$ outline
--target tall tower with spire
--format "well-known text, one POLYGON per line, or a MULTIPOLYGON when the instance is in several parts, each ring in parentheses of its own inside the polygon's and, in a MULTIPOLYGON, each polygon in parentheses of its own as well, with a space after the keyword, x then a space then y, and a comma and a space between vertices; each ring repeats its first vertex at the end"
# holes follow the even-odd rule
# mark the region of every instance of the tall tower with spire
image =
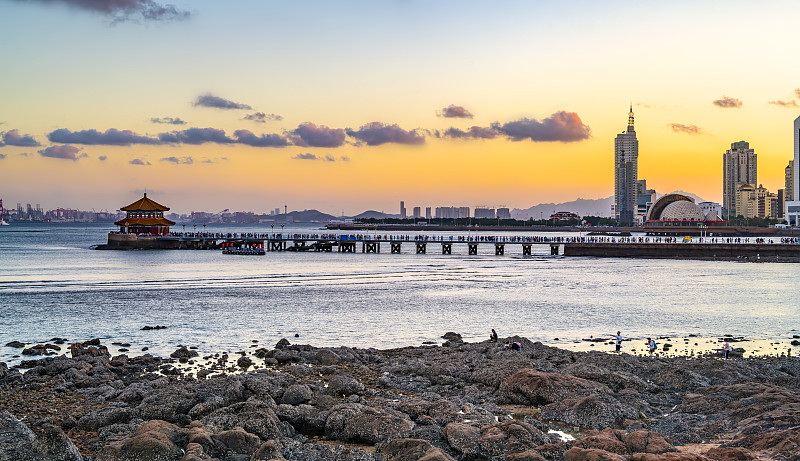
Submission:
POLYGON ((637 210, 638 176, 638 142, 634 128, 634 115, 631 104, 629 109, 627 130, 617 135, 615 141, 615 217, 619 225, 634 225, 634 218, 637 210))

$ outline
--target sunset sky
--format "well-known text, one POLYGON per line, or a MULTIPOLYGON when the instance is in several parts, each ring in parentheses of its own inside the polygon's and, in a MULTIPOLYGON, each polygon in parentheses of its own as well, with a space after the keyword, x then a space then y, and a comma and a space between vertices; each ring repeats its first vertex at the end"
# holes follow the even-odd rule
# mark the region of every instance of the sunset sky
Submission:
POLYGON ((44 208, 117 209, 137 199, 146 188, 149 196, 179 212, 233 210, 264 212, 287 204, 290 210, 316 209, 333 214, 355 214, 368 209, 397 213, 400 199, 408 206, 503 206, 524 208, 534 204, 613 196, 614 136, 626 128, 628 106, 632 102, 640 147, 638 176, 661 193, 683 190, 717 202, 722 200, 722 155, 733 141, 748 140, 758 155, 758 181, 773 192, 783 187, 785 166, 792 157, 792 122, 800 113, 800 64, 797 34, 800 1, 708 1, 634 2, 436 1, 100 0, 0 0, 0 197, 7 206, 39 202, 44 208))

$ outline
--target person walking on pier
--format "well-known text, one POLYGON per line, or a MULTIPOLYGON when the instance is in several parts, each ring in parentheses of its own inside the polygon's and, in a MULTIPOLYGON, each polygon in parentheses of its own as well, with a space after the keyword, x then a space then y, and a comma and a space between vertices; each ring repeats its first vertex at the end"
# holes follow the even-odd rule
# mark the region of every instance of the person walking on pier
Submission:
POLYGON ((616 335, 612 335, 615 341, 615 350, 618 355, 622 354, 621 353, 621 343, 623 340, 622 336, 620 331, 617 331, 616 335))

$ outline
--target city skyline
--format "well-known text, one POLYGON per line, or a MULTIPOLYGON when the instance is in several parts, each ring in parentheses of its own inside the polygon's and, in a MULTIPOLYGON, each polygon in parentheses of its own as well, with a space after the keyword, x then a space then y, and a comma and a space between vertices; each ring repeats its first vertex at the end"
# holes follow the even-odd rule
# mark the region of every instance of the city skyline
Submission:
POLYGON ((0 197, 8 204, 37 202, 48 208, 115 209, 148 191, 178 211, 232 208, 267 212, 286 203, 299 210, 313 208, 352 215, 368 209, 395 211, 400 200, 418 205, 505 205, 511 208, 614 196, 614 178, 608 162, 622 111, 632 104, 640 147, 638 175, 657 191, 685 190, 722 203, 721 154, 733 143, 744 140, 759 153, 759 182, 772 191, 784 187, 786 163, 793 158, 793 141, 787 130, 800 111, 800 64, 785 57, 793 55, 792 20, 800 6, 790 1, 759 5, 746 2, 649 4, 574 2, 556 5, 527 2, 438 2, 430 5, 417 2, 239 2, 235 7, 210 1, 128 2, 128 7, 97 8, 93 2, 0 0, 0 46, 7 61, 0 96, 4 102, 0 117, 0 197), (729 35, 730 24, 748 23, 748 34, 729 35))

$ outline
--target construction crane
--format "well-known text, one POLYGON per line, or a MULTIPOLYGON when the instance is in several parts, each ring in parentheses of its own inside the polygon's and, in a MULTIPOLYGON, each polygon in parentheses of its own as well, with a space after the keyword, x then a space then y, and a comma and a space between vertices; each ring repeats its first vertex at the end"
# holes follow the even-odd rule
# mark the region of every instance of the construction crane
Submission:
POLYGON ((225 209, 221 211, 217 213, 216 213, 209 218, 209 222, 220 223, 222 222, 222 218, 221 220, 223 214, 229 211, 229 209, 225 209))

